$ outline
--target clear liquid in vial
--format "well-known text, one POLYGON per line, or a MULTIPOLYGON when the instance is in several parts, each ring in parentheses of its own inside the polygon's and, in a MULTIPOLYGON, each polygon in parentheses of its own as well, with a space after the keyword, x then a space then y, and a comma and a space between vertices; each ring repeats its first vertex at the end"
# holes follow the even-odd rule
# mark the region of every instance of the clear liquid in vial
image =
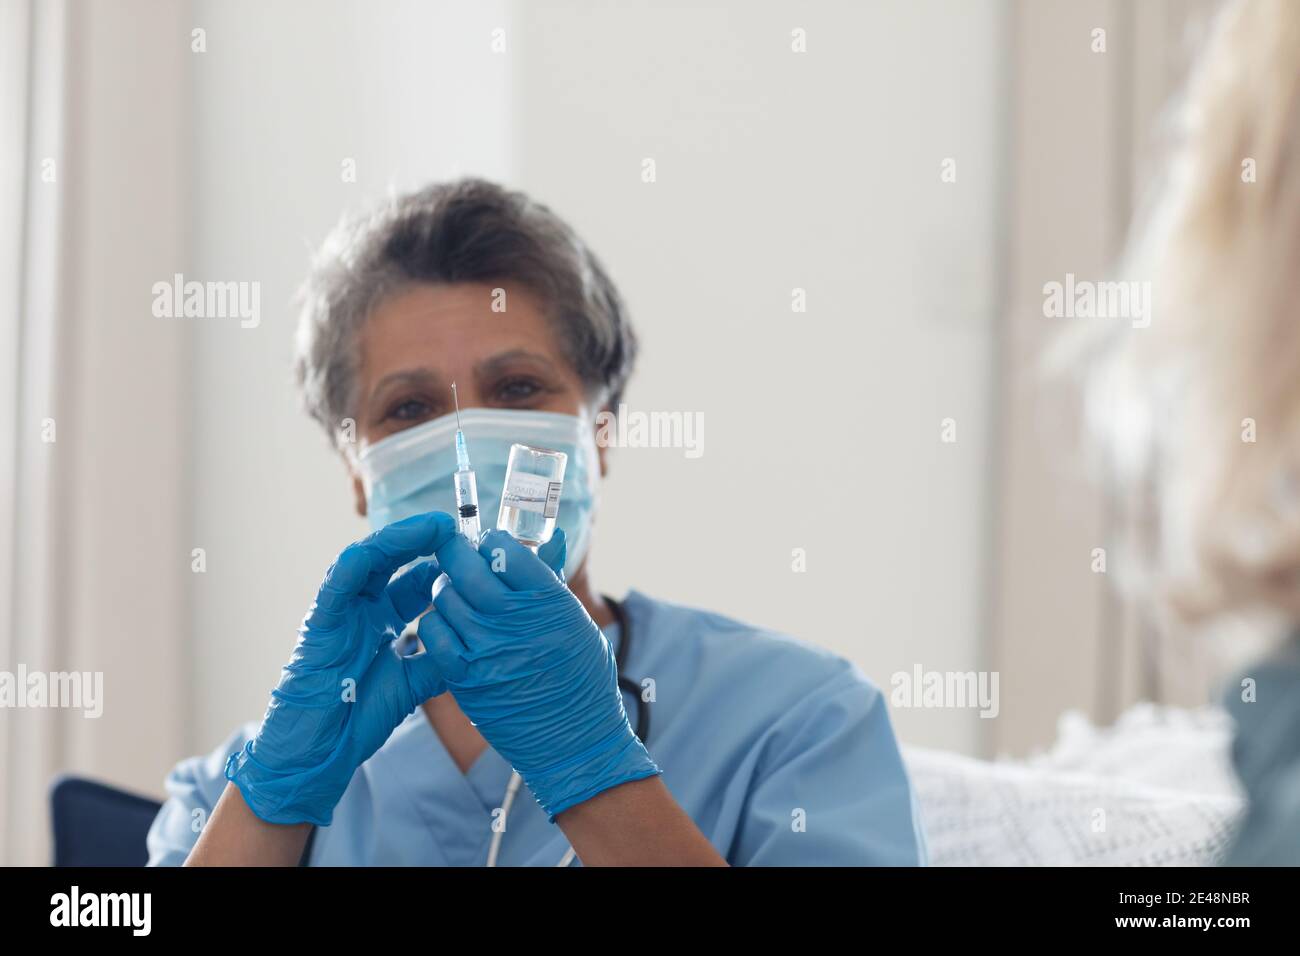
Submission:
POLYGON ((556 517, 546 518, 542 513, 510 506, 503 503, 500 509, 498 520, 498 527, 510 533, 524 545, 534 550, 549 540, 553 533, 556 522, 556 517))
POLYGON ((526 546, 534 550, 551 538, 556 524, 567 456, 561 452, 533 447, 516 443, 511 448, 506 477, 498 514, 497 527, 509 533, 526 546))

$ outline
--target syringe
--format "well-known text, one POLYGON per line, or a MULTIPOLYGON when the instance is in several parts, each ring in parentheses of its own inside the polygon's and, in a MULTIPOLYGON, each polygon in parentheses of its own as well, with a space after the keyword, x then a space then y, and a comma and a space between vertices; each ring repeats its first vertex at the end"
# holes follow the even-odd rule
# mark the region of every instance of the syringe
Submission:
POLYGON ((455 438, 457 470, 454 475, 454 484, 460 530, 474 548, 478 548, 480 533, 480 523, 475 475, 470 466, 466 444, 459 417, 458 397, 455 382, 451 386, 456 411, 457 427, 455 438))

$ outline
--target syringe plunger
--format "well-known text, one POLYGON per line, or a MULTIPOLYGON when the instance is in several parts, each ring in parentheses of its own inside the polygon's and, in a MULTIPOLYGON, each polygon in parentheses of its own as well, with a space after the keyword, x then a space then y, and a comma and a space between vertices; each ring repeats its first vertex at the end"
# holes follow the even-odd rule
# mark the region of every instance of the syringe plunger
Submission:
POLYGON ((454 486, 458 512, 458 522, 461 531, 473 547, 477 548, 481 529, 479 514, 475 475, 471 469, 464 434, 460 427, 458 400, 455 382, 451 385, 456 408, 457 428, 455 439, 457 470, 454 476, 454 486))

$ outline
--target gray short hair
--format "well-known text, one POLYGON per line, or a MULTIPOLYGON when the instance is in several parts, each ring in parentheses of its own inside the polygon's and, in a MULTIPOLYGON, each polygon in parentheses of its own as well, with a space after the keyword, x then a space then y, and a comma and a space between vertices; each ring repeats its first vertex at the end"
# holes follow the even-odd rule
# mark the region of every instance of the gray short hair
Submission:
POLYGON ((477 178, 436 184, 389 200, 364 216, 342 221, 325 240, 298 295, 301 306, 295 353, 295 376, 307 411, 336 440, 343 419, 353 416, 358 358, 357 335, 370 314, 383 299, 415 283, 516 282, 537 296, 560 341, 562 351, 586 386, 589 399, 617 407, 634 363, 638 345, 619 293, 596 257, 566 223, 543 205, 520 193, 477 178))

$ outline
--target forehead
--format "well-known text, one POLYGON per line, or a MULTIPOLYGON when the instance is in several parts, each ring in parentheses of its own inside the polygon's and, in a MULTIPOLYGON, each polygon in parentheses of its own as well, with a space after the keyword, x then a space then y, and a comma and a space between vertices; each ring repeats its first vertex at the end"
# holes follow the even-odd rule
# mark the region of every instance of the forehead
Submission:
POLYGON ((559 344, 536 296, 527 288, 509 283, 460 283, 452 284, 414 284, 385 297, 370 314, 361 332, 362 369, 371 369, 398 360, 432 356, 480 358, 503 349, 523 347, 559 358, 559 344))

